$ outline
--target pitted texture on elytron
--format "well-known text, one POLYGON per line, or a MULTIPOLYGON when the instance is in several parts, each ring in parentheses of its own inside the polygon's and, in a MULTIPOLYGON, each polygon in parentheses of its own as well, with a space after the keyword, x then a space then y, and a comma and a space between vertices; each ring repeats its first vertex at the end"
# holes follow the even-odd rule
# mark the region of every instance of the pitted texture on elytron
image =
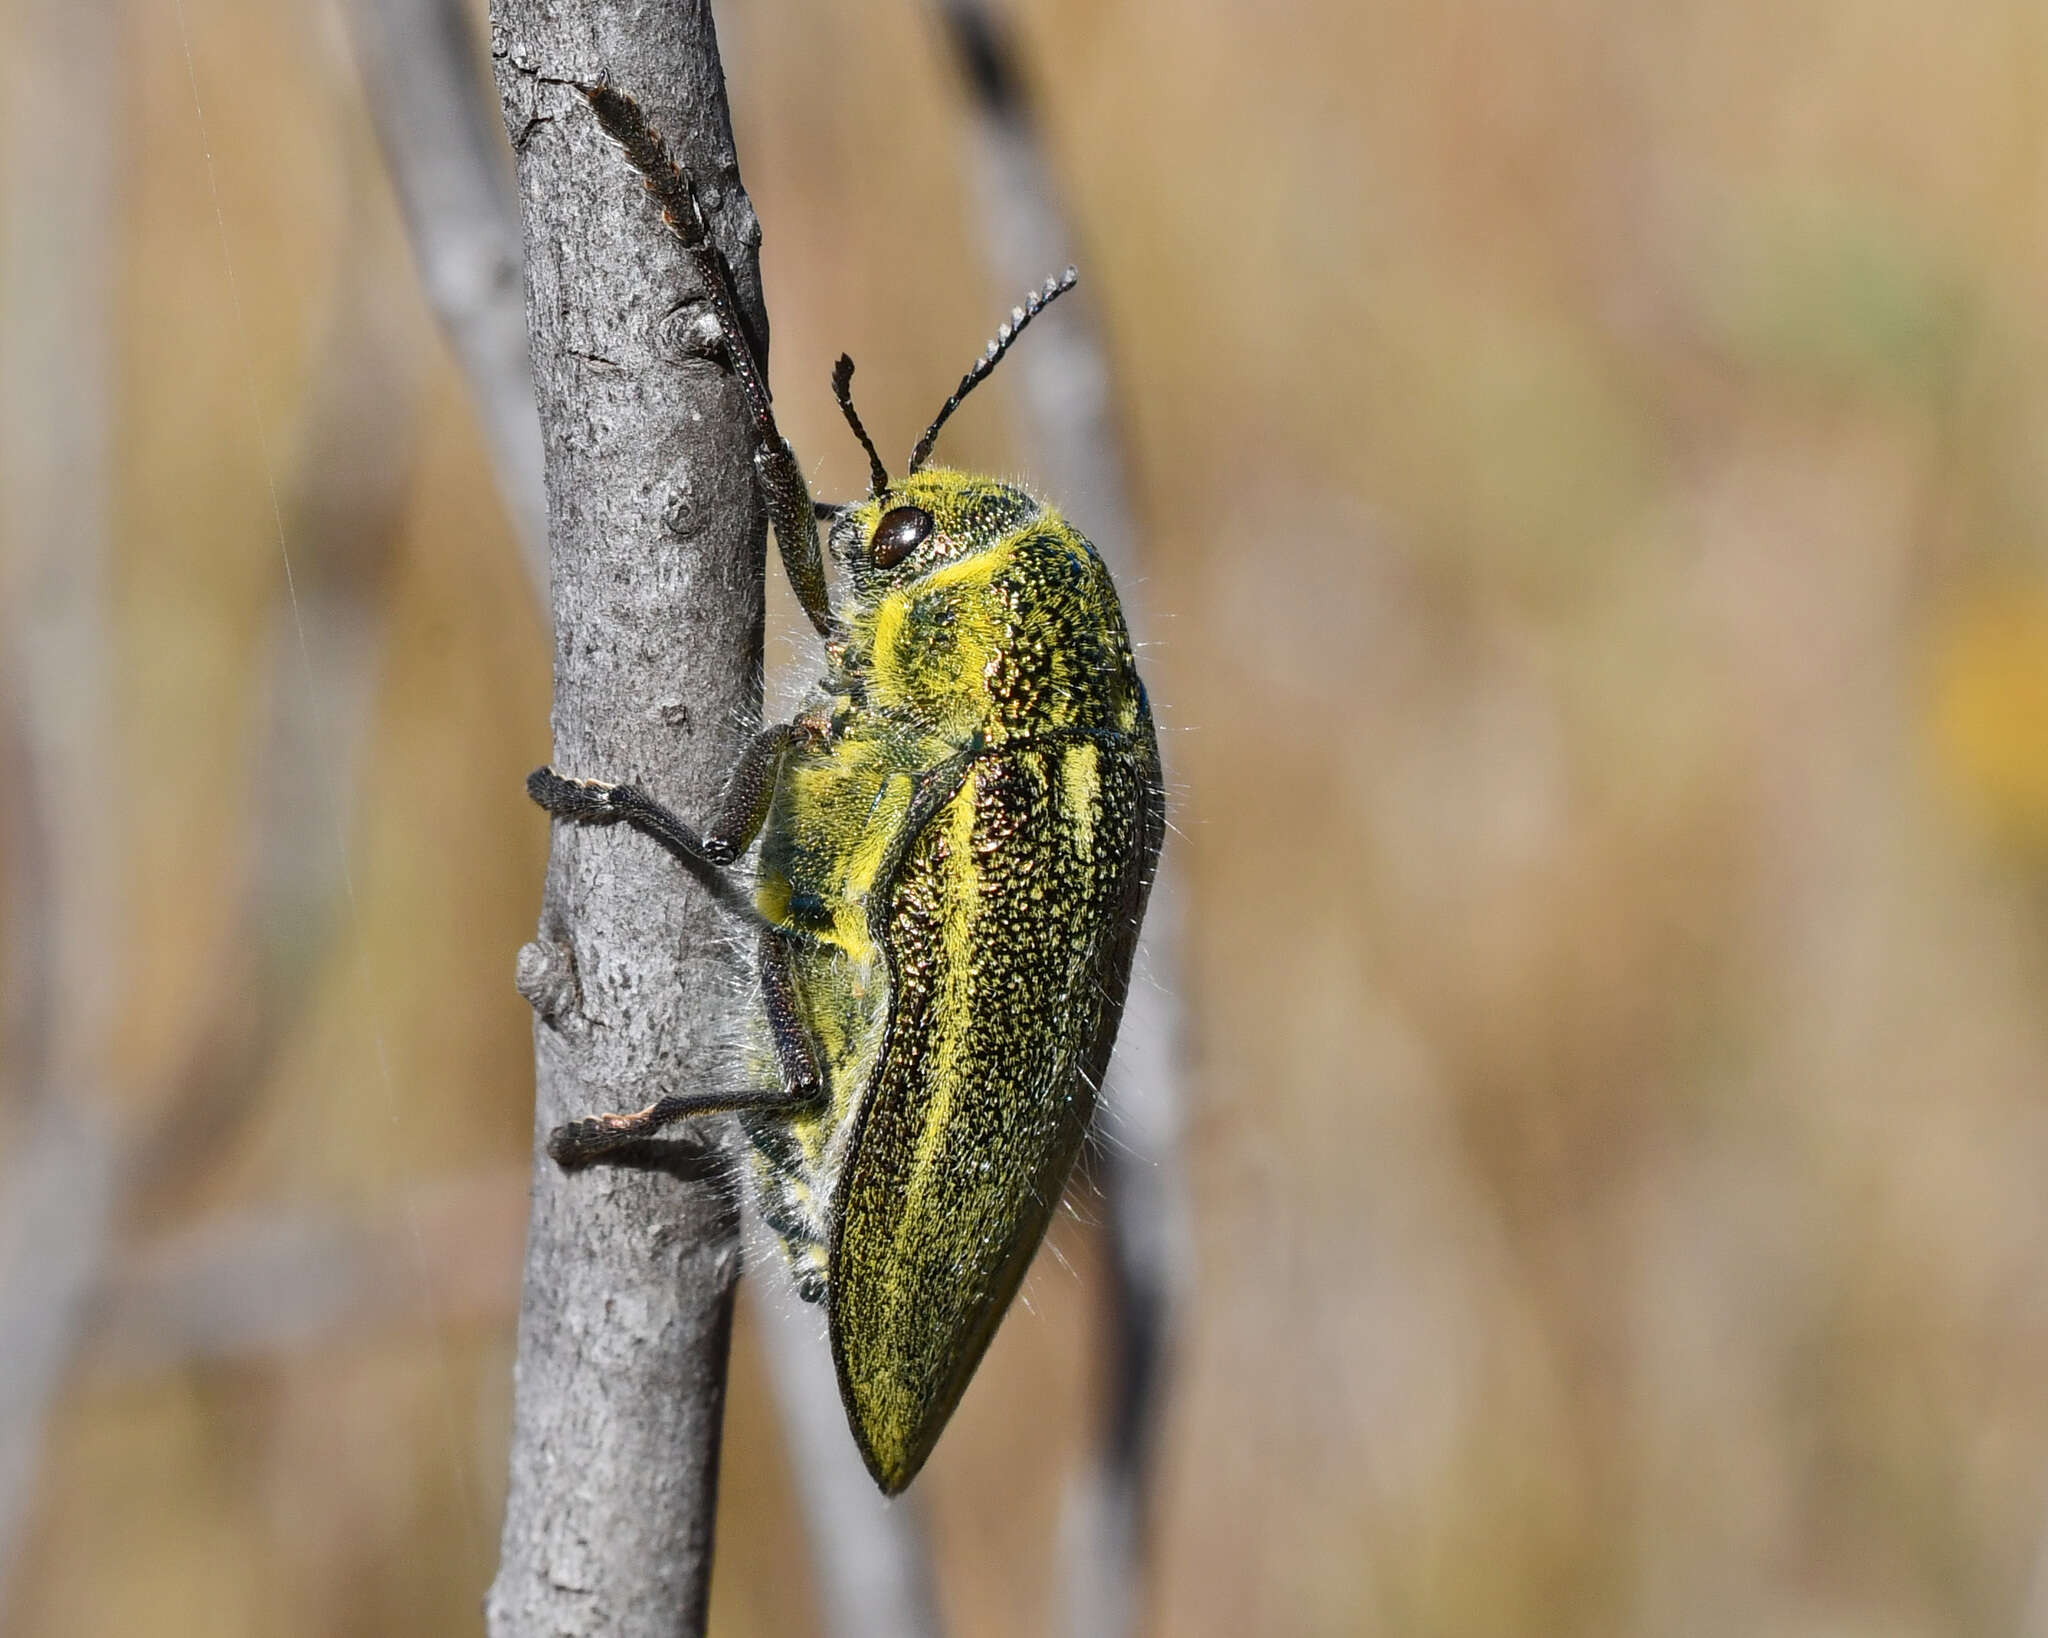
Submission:
POLYGON ((1127 727, 1134 675, 1127 634, 1101 563, 1072 530, 1062 525, 1030 531, 1010 547, 1011 565, 991 581, 991 599, 1003 616, 1002 636, 988 659, 983 681, 993 720, 1009 733, 1025 736, 1075 724, 1127 727))

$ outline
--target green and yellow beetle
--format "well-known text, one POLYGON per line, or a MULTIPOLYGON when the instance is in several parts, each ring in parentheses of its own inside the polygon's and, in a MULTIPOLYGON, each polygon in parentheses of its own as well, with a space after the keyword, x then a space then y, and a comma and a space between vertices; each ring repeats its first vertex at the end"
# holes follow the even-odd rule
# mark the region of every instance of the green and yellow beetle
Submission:
POLYGON ((1013 485, 925 466, 941 426, 1034 316, 1074 283, 1071 269, 1016 309, 892 480, 851 404, 851 361, 840 359, 833 390, 872 467, 870 495, 846 507, 814 506, 783 437, 689 184, 630 97, 596 86, 585 91, 602 126, 623 148, 697 265, 757 426, 762 489, 787 573, 826 650, 830 675, 799 717, 760 732, 734 769, 711 823, 701 834, 638 789, 536 771, 527 784, 534 801, 563 819, 627 821, 698 861, 730 866, 758 842, 754 895, 768 1083, 723 1096, 668 1097, 635 1114, 601 1115, 558 1128, 548 1146, 558 1163, 581 1166, 687 1115, 737 1111, 749 1139, 762 1217, 783 1241, 802 1297, 825 1302, 841 1390, 854 1436, 878 1485, 893 1495, 914 1479, 962 1395, 1038 1246, 1084 1139, 1118 1026, 1165 817, 1153 723, 1112 581, 1091 544, 1051 509, 1013 485), (825 590, 828 552, 844 582, 836 607, 825 590))

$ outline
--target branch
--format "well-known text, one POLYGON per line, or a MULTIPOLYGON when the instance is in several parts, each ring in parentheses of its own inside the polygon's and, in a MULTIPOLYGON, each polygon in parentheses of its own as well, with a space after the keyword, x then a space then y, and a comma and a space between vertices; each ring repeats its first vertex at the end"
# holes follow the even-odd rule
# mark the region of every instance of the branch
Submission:
POLYGON ((113 863, 120 856, 108 685, 110 630, 107 515, 111 485, 113 291, 120 100, 115 93, 119 15, 109 0, 39 0, 23 7, 11 32, 0 199, 0 489, 0 535, 8 551, 5 610, 8 890, 7 1019, 18 1125, 0 1195, 0 1570, 3 1591, 25 1521, 47 1411, 75 1347, 112 1231, 117 1155, 107 1124, 110 1071, 107 1050, 122 949, 113 863))
MULTIPOLYGON (((602 136, 575 84, 607 79, 639 99, 689 171, 758 337, 767 335, 755 259, 759 231, 740 184, 707 0, 643 7, 582 0, 496 0, 491 35, 499 95, 518 161, 534 373, 546 459, 555 633, 554 763, 566 772, 634 780, 688 811, 707 807, 759 714, 764 524, 753 481, 753 437, 730 374, 692 352, 678 316, 696 281, 623 158, 602 136)), ((666 1164, 563 1173, 539 1149, 554 1124, 678 1089, 682 1065, 714 1058, 740 1019, 728 931, 709 893, 664 852, 610 826, 557 826, 537 940, 521 954, 522 991, 536 1004, 536 1164, 519 1334, 510 1479, 499 1569, 486 1609, 495 1638, 575 1632, 639 1635, 701 1632, 705 1621, 732 1290, 739 1266, 736 1204, 719 1168, 682 1144, 649 1145, 666 1164)))
MULTIPOLYGON (((415 261, 422 270, 464 268, 483 260, 477 245, 518 243, 517 204, 491 153, 469 138, 475 122, 445 104, 463 98, 474 108, 482 104, 471 55, 476 45, 457 0, 354 0, 349 10, 373 119, 402 201, 415 261), (485 208, 497 219, 493 229, 475 219, 485 208)), ((801 1455, 794 1468, 822 1603, 836 1638, 913 1638, 941 1631, 919 1512, 910 1503, 892 1505, 878 1495, 845 1430, 836 1376, 811 1318, 770 1297, 758 1305, 770 1330, 770 1376, 789 1447, 801 1455)), ((531 436, 532 468, 499 458, 496 477, 512 511, 539 519, 536 594, 545 604, 548 588, 538 428, 521 314, 515 359, 464 340, 466 303, 458 298, 477 283, 453 278, 433 299, 483 419, 493 429, 521 427, 531 436)), ((468 326, 496 337, 496 324, 468 326)))
POLYGON ((5 1369, 0 1371, 0 1590, 16 1563, 37 1474, 45 1421, 82 1337, 110 1247, 119 1198, 119 1152, 104 1117, 89 1098, 48 1101, 24 1134, 0 1191, 0 1324, 7 1339, 5 1369))
MULTIPOLYGON (((1188 1215, 1179 1152, 1184 1025, 1177 982, 1180 915, 1179 869, 1170 838, 1151 895, 1134 977, 1098 1117, 1111 1279, 1106 1292, 1109 1366, 1106 1418, 1091 1467, 1070 1494, 1064 1526, 1068 1630, 1076 1638, 1119 1638, 1140 1626, 1152 1462, 1175 1312, 1187 1280, 1188 1215)), ((1018 351, 1010 368, 1022 385, 1037 474, 1066 514, 1080 522, 1112 571, 1135 639, 1142 645, 1148 631, 1124 454, 1098 306, 1084 280, 1056 324, 1018 351)), ((1023 78, 1002 19, 984 0, 937 0, 937 8, 974 104, 974 181, 992 268, 1005 289, 1029 288, 1049 270, 1078 261, 1023 78)))

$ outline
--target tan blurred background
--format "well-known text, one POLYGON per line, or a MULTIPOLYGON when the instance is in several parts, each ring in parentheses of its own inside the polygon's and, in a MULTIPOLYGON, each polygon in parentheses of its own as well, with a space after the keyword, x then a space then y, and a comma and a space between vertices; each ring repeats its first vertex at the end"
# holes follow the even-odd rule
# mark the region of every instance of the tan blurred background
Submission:
MULTIPOLYGON (((1127 403, 1187 911, 1193 1285, 1167 1415, 1152 1629, 1160 1634, 2048 1634, 2048 24, 2037 7, 1910 0, 1394 0, 1188 5, 1162 0, 1018 0, 1013 8, 1127 403)), ((110 345, 105 769, 77 816, 105 836, 113 1058, 98 1104, 131 1133, 221 1064, 256 1064, 243 1106, 195 1132, 136 1196, 45 1434, 2 1627, 21 1636, 470 1633, 496 1553, 530 1099, 529 1016, 509 977, 537 907, 546 833, 518 781, 547 751, 548 649, 463 391, 420 295, 338 16, 321 0, 183 0, 120 12, 106 69, 119 187, 99 200, 110 345), (239 907, 279 867, 305 884, 254 946, 239 907), (279 771, 268 725, 289 708, 312 729, 316 765, 279 771), (310 974, 271 1040, 257 1005, 284 970, 310 974)), ((718 7, 741 159, 760 217, 782 413, 823 494, 858 489, 864 470, 824 387, 844 346, 885 448, 906 443, 1015 294, 989 281, 966 193, 962 91, 915 0, 757 0, 718 7)), ((956 1632, 1049 1632, 1057 1505, 1089 1404, 1094 1242, 1080 1202, 921 1484, 956 1632)), ((713 1631, 730 1636, 814 1629, 785 1451, 744 1310, 726 1451, 713 1631)), ((95 133, 31 119, 40 33, 0 10, 15 160, 95 133)), ((1019 471, 1002 374, 948 435, 951 461, 1019 471)), ((17 634, 26 543, 6 540, 17 634)))

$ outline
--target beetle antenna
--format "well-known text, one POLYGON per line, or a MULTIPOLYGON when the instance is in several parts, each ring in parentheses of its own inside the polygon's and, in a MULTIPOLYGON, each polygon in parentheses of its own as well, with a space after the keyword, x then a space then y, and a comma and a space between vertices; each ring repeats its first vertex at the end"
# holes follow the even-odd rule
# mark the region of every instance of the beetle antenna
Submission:
POLYGON ((1012 309, 1010 319, 1001 325, 983 355, 967 373, 912 451, 908 467, 910 474, 919 471, 931 453, 941 428, 972 390, 989 375, 1013 342, 1042 310, 1073 287, 1079 278, 1076 268, 1069 266, 1062 275, 1048 279, 1042 289, 1031 292, 1022 306, 1012 309))
POLYGON ((889 487, 890 479, 886 467, 853 404, 850 386, 855 367, 850 355, 842 354, 835 366, 832 377, 832 390, 841 409, 868 458, 871 470, 871 495, 878 497, 889 487))

